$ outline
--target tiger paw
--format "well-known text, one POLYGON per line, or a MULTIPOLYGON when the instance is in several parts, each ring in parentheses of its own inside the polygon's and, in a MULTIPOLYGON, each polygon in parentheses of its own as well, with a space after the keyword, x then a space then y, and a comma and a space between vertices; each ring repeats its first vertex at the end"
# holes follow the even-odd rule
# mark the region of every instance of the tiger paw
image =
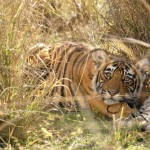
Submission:
POLYGON ((121 118, 117 120, 116 120, 115 124, 120 127, 123 128, 127 128, 132 129, 136 128, 141 130, 143 132, 150 133, 150 122, 149 122, 144 118, 142 116, 138 116, 134 118, 133 116, 130 116, 125 118, 121 118))

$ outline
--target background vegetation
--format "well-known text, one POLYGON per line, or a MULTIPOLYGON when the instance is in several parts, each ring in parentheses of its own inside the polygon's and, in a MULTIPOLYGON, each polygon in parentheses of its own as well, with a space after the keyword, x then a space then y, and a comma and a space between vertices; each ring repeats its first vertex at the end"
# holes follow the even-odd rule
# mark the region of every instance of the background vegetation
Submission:
POLYGON ((0 0, 0 147, 3 149, 74 149, 140 149, 149 149, 150 147, 149 135, 144 135, 137 130, 121 130, 117 127, 112 128, 112 122, 104 118, 91 114, 88 110, 81 113, 74 112, 64 113, 59 109, 55 108, 50 108, 47 102, 51 98, 45 97, 45 90, 39 93, 37 85, 33 85, 33 89, 27 90, 23 76, 25 63, 24 58, 32 45, 42 42, 49 44, 57 42, 66 41, 85 42, 94 46, 95 47, 103 47, 110 51, 122 53, 123 50, 129 53, 135 52, 134 54, 137 58, 144 57, 149 50, 150 46, 149 44, 150 40, 149 32, 150 30, 150 9, 149 7, 150 1, 140 0, 75 0, 0 0), (31 102, 31 98, 36 94, 35 101, 31 102), (121 40, 118 42, 114 42, 114 38, 121 40))

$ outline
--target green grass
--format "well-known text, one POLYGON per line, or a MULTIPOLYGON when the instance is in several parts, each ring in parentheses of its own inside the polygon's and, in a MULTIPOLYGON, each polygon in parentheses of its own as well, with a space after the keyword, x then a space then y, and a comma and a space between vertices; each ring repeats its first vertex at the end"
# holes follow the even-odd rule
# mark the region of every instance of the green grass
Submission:
POLYGON ((27 149, 61 149, 76 150, 80 149, 82 150, 91 149, 95 150, 108 149, 125 149, 133 150, 138 148, 139 149, 145 150, 150 148, 149 142, 149 137, 144 136, 140 131, 134 130, 125 129, 119 130, 118 129, 114 130, 111 121, 101 117, 95 116, 88 110, 81 113, 73 112, 66 114, 60 114, 59 111, 54 112, 33 112, 32 117, 32 119, 26 118, 26 122, 20 123, 15 130, 13 126, 9 130, 10 137, 7 140, 6 148, 12 149, 13 147, 16 149, 26 148, 27 149), (31 123, 25 130, 25 123, 31 123))
MULTIPOLYGON (((147 11, 141 3, 135 3, 138 5, 138 9, 134 8, 135 13, 131 11, 135 1, 131 3, 127 0, 126 3, 122 1, 116 5, 114 1, 107 3, 109 1, 103 0, 76 0, 65 0, 61 1, 55 0, 31 0, 22 1, 22 0, 15 1, 6 0, 1 2, 0 9, 0 148, 12 150, 15 149, 51 149, 58 150, 56 149, 80 150, 93 149, 97 150, 104 149, 127 149, 132 150, 136 149, 145 150, 150 148, 149 135, 146 135, 135 129, 131 130, 127 129, 113 128, 112 121, 102 117, 95 115, 88 110, 79 113, 75 112, 63 113, 60 109, 56 109, 55 112, 51 112, 51 108, 47 102, 51 100, 45 96, 48 91, 52 89, 43 88, 46 90, 40 91, 36 84, 36 81, 34 77, 27 80, 34 86, 29 90, 24 84, 25 77, 24 79, 25 56, 29 51, 30 47, 39 42, 43 42, 49 44, 57 42, 66 41, 85 42, 96 47, 106 48, 112 52, 117 51, 121 52, 114 43, 105 41, 103 37, 108 33, 119 36, 137 38, 146 42, 148 41, 149 26, 144 26, 147 24, 147 14, 145 17, 141 17, 136 21, 137 18, 147 11), (118 4, 120 13, 117 13, 118 4)), ((126 44, 130 47, 135 48, 140 54, 144 54, 146 50, 137 45, 126 44)))

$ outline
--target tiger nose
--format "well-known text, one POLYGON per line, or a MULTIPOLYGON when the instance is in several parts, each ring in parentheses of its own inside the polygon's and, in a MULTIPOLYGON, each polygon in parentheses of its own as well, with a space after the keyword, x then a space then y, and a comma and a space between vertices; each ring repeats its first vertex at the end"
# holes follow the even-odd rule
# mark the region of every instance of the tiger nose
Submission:
POLYGON ((108 93, 112 96, 113 96, 119 92, 119 90, 110 89, 109 91, 108 89, 108 93))

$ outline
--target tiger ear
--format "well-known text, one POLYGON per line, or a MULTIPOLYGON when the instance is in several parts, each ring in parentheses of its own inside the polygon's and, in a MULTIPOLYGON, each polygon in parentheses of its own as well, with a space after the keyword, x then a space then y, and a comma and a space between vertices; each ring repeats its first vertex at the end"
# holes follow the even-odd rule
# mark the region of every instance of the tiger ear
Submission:
POLYGON ((147 72, 149 72, 150 68, 150 60, 148 58, 144 58, 140 60, 136 63, 136 67, 142 71, 147 72))
POLYGON ((92 55, 95 65, 98 66, 101 64, 99 63, 103 63, 111 59, 110 58, 109 56, 105 51, 101 50, 94 50, 92 53, 92 55))

